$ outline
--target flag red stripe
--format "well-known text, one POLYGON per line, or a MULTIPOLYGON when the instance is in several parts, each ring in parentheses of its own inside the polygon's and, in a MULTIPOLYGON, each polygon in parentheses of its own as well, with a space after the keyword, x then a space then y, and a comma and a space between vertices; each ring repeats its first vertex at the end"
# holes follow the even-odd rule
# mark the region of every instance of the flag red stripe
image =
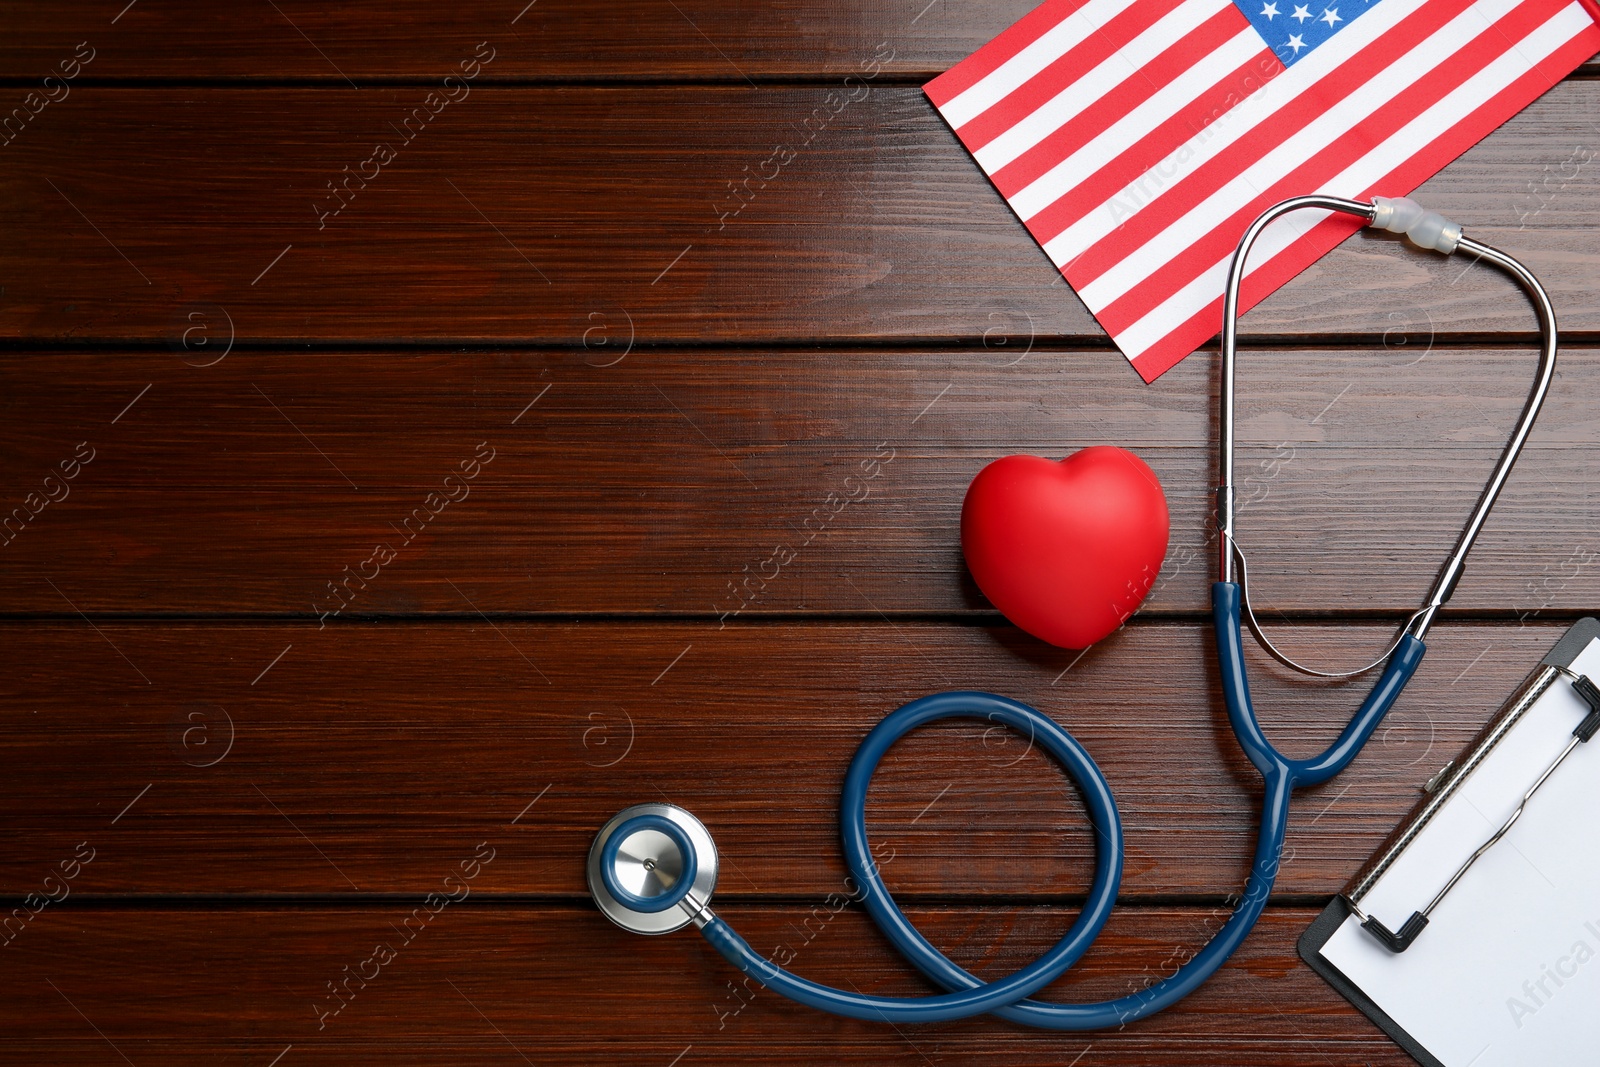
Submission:
MULTIPOLYGON (((1364 195, 1399 195, 1410 191, 1525 107, 1527 99, 1550 87, 1552 72, 1559 78, 1600 50, 1600 25, 1574 38, 1376 182, 1364 195)), ((1272 259, 1253 270, 1241 285, 1241 314, 1250 309, 1361 227, 1360 219, 1336 215, 1325 220, 1272 259)), ((1151 382, 1217 333, 1222 303, 1221 296, 1176 328, 1133 361, 1144 381, 1151 382)))
MULTIPOLYGON (((958 132, 970 151, 977 152, 1127 46, 1173 8, 1171 0, 1136 0, 1133 4, 1004 98, 960 127, 958 132)), ((1124 78, 1122 85, 1146 81, 1150 72, 1148 68, 1120 71, 1117 76, 1124 78)))
POLYGON ((1285 106, 1204 163, 1178 185, 1089 248, 1075 260, 1071 282, 1083 286, 1101 276, 1133 250, 1147 243, 1274 149, 1370 81, 1374 74, 1392 65, 1470 6, 1472 0, 1431 0, 1298 96, 1292 104, 1285 106))
MULTIPOLYGON (((1252 220, 1265 208, 1296 193, 1318 189, 1508 50, 1509 43, 1517 41, 1546 21, 1549 14, 1532 4, 1518 6, 1424 76, 1253 198, 1116 300, 1095 313, 1098 320, 1109 332, 1120 333, 1229 253, 1252 220)), ((1079 285, 1087 281, 1081 277, 1073 280, 1079 285)))
POLYGON ((1396 195, 1416 188, 1443 167, 1527 106, 1528 101, 1551 87, 1577 66, 1600 51, 1600 24, 1576 36, 1421 150, 1395 167, 1383 180, 1372 187, 1378 195, 1396 195))
MULTIPOLYGON (((1042 243, 1103 204, 1126 186, 1130 175, 1145 173, 1166 159, 1177 146, 1198 135, 1208 120, 1225 111, 1230 93, 1243 100, 1250 92, 1239 95, 1249 79, 1265 84, 1260 75, 1268 65, 1275 75, 1282 72, 1282 64, 1270 51, 1264 50, 1197 96, 1195 100, 1134 145, 1111 160, 1028 222, 1029 231, 1042 243)), ((996 178, 996 185, 1007 198, 1016 191, 1005 186, 996 178)), ((1252 85, 1251 93, 1261 86, 1252 85)))
MULTIPOLYGON (((1335 215, 1314 226, 1301 239, 1251 271, 1241 284, 1241 315, 1362 227, 1362 221, 1351 216, 1335 215)), ((1223 299, 1220 294, 1201 310, 1174 328, 1132 362, 1145 382, 1152 381, 1218 333, 1223 299)))
MULTIPOLYGON (((1231 2, 1216 14, 1170 46, 1141 71, 1132 74, 1118 86, 1011 163, 990 175, 1002 194, 1009 197, 1059 163, 1184 74, 1197 60, 1211 53, 1250 26, 1248 21, 1231 2)), ((999 108, 986 113, 979 121, 995 119, 999 108)))
MULTIPOLYGON (((1289 6, 1279 12, 1285 20, 1257 31, 1239 0, 1046 0, 980 51, 924 88, 961 138, 1037 240, 1059 260, 1073 257, 1062 271, 1145 380, 1150 382, 1215 334, 1221 322, 1220 275, 1241 232, 1263 207, 1289 196, 1324 189, 1348 196, 1405 195, 1600 50, 1600 0, 1399 0, 1353 32, 1341 25, 1302 68, 1281 62, 1267 43, 1297 32, 1289 6), (1247 99, 1246 116, 1228 113, 1247 99), (1448 25, 1447 40, 1429 41, 1448 25)), ((1240 295, 1243 313, 1361 227, 1360 219, 1333 213, 1300 236, 1275 228, 1255 255, 1240 295)), ((1362 10, 1384 0, 1351 0, 1362 10)))
POLYGON ((925 85, 923 90, 937 107, 941 107, 980 81, 1083 6, 1085 0, 1046 0, 967 59, 925 85))

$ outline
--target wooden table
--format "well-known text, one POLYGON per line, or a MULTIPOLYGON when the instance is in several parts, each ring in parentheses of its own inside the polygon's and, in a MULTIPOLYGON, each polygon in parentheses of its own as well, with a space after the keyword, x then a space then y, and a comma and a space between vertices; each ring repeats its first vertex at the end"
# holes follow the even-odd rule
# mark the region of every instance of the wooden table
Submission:
MULTIPOLYGON (((644 940, 617 931, 587 901, 582 860, 596 827, 626 804, 667 798, 697 812, 723 849, 721 908, 757 946, 788 944, 802 974, 888 993, 926 990, 842 894, 835 816, 842 769, 867 727, 908 698, 941 688, 992 688, 1048 710, 1085 742, 1114 784, 1128 830, 1123 906, 1092 954, 1049 996, 1084 999, 1132 992, 1186 960, 1219 924, 1248 866, 1258 782, 1224 726, 1207 623, 1216 356, 1208 349, 1147 388, 1127 367, 921 95, 919 86, 1007 26, 1033 2, 784 4, 682 0, 214 4, 188 0, 0 7, 5 112, 48 83, 50 99, 0 145, 5 506, 0 853, 7 906, 0 1061, 23 1064, 1036 1064, 1403 1064, 1409 1060, 1296 959, 1295 939, 1566 624, 1600 603, 1594 472, 1600 453, 1598 66, 1571 77, 1424 187, 1425 201, 1530 263, 1550 287, 1567 333, 1557 387, 1411 690, 1346 777, 1300 797, 1276 897, 1238 959, 1174 1011, 1114 1033, 1052 1036, 989 1020, 900 1028, 827 1018, 747 987, 694 935, 644 940), (1151 598, 1134 622, 1082 655, 1027 639, 988 606, 962 568, 956 527, 964 485, 988 459, 1018 451, 1057 456, 1103 441, 1136 449, 1163 478, 1173 511, 1172 549, 1151 598), (834 114, 830 97, 852 73, 869 91, 834 114)), ((1532 315, 1503 277, 1359 235, 1247 317, 1240 428, 1258 594, 1290 648, 1322 664, 1349 664, 1377 651, 1426 590, 1521 404, 1531 366, 1532 315)), ((1071 787, 1022 739, 956 723, 912 736, 885 761, 869 810, 890 885, 937 944, 980 974, 998 975, 1032 958, 1065 929, 1085 893, 1092 843, 1071 787)), ((1358 692, 1296 682, 1253 654, 1258 702, 1283 747, 1306 754, 1334 735, 1358 692)))

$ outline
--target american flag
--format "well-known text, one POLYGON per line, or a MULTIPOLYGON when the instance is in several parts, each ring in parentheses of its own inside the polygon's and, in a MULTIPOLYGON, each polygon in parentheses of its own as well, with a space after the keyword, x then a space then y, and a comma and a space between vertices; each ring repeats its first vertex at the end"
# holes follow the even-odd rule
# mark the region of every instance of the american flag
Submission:
MULTIPOLYGON (((1146 382, 1153 380, 1218 332, 1228 259, 1245 228, 1265 207, 1289 196, 1318 192, 1360 199, 1408 193, 1600 49, 1600 4, 1595 0, 1067 0, 1049 0, 927 87, 926 93, 1026 226, 1146 382)), ((1257 242, 1241 295, 1242 309, 1257 303, 1360 227, 1355 217, 1302 211, 1274 223, 1257 242)))

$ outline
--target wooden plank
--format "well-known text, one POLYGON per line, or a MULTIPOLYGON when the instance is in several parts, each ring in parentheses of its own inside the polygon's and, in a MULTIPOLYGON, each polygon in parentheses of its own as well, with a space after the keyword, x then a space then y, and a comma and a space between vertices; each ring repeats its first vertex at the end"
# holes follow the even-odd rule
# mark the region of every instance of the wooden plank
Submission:
MULTIPOLYGON (((1207 985, 1167 1013, 1114 1031, 1078 1035, 1028 1030, 990 1019, 914 1027, 864 1023, 822 1015, 732 980, 739 976, 691 932, 656 939, 626 935, 587 907, 473 906, 477 886, 503 882, 509 847, 464 887, 472 895, 397 934, 414 904, 275 909, 59 908, 8 949, 7 1046, 21 1060, 67 1064, 116 1062, 118 1051, 136 1063, 234 1063, 295 1065, 365 1061, 441 1064, 538 1063, 816 1064, 934 1063, 1173 1065, 1272 1065, 1331 1062, 1401 1067, 1411 1061, 1295 957, 1294 940, 1316 914, 1311 908, 1271 909, 1236 958, 1207 985), (352 978, 342 1010, 326 984, 377 969, 369 984, 352 978), (368 962, 379 944, 393 952, 386 966, 368 962)), ((753 945, 791 948, 796 971, 819 980, 885 994, 918 995, 929 988, 887 948, 855 907, 812 920, 806 904, 722 909, 753 945)), ((1085 960, 1045 996, 1083 1001, 1133 993, 1192 954, 1219 921, 1211 908, 1123 908, 1085 960)), ((953 958, 985 975, 1000 975, 1037 957, 1066 927, 1062 908, 916 909, 910 915, 953 958)))
MULTIPOLYGON (((25 354, 0 363, 11 487, 1 504, 0 609, 10 613, 227 612, 364 615, 493 612, 560 614, 679 612, 710 618, 783 613, 939 613, 995 619, 960 562, 958 517, 967 482, 989 460, 1014 451, 1060 457, 1088 444, 1117 443, 1140 453, 1164 480, 1173 513, 1172 544, 1145 614, 1206 612, 1212 563, 1214 357, 1195 358, 1147 388, 1111 353, 1011 349, 791 352, 627 350, 623 334, 565 353, 355 352, 334 354, 236 351, 210 366, 226 339, 196 327, 188 351, 25 354), (396 555, 373 576, 380 543, 396 555)), ((1240 537, 1256 566, 1256 602, 1271 612, 1410 611, 1421 602, 1520 411, 1533 355, 1519 349, 1247 351, 1240 382, 1240 537)), ((1600 351, 1570 347, 1536 433, 1474 553, 1452 608, 1514 616, 1586 610, 1600 598, 1594 506, 1586 489, 1600 452, 1590 398, 1600 392, 1600 351)))
MULTIPOLYGON (((581 865, 595 827, 626 803, 668 797, 707 820, 725 857, 718 907, 758 945, 795 945, 802 974, 888 993, 924 990, 853 907, 818 921, 844 887, 835 828, 839 780, 856 743, 887 710, 933 689, 1004 691, 1057 715, 1094 753, 1115 788, 1127 829, 1126 906, 1057 998, 1125 995, 1186 959, 1221 922, 1253 848, 1255 777, 1225 729, 1205 625, 1215 359, 1196 358, 1151 389, 1136 382, 917 88, 1033 4, 508 3, 464 12, 410 2, 204 6, 188 0, 47 8, 0 1, 0 71, 13 108, 64 62, 81 64, 68 96, 1 137, 0 466, 9 473, 0 533, 0 896, 27 913, 71 870, 70 897, 3 931, 5 1059, 31 1063, 756 1063, 1401 1064, 1410 1061, 1294 958, 1293 940, 1412 802, 1575 614, 1600 601, 1590 500, 1599 319, 1596 82, 1571 78, 1428 185, 1422 198, 1530 262, 1551 287, 1572 347, 1552 404, 1470 567, 1413 689, 1344 779, 1298 797, 1276 901, 1235 965, 1171 1014, 1106 1035, 1036 1034, 990 1020, 900 1030, 830 1019, 748 990, 693 934, 641 940, 612 929, 586 902, 581 865), (1145 454, 1172 494, 1175 544, 1145 616, 1079 658, 1000 625, 959 565, 961 491, 983 462, 1014 450, 1053 455, 1109 440, 1145 454), (399 952, 346 1008, 327 989, 392 937, 399 952), (479 63, 470 93, 400 128, 463 60, 479 63), (472 893, 410 937, 417 907, 464 878, 472 893), (800 549, 737 615, 734 588, 779 553, 800 549), (383 141, 396 154, 340 196, 330 190, 383 141)), ((1423 591, 1519 406, 1529 370, 1527 310, 1493 274, 1357 237, 1247 319, 1246 333, 1291 349, 1245 354, 1241 467, 1258 595, 1292 650, 1327 665, 1369 657, 1423 591)), ((1027 742, 976 721, 925 730, 889 754, 872 793, 871 825, 889 883, 933 940, 985 975, 1026 964, 1063 930, 1084 891, 1093 843, 1070 785, 1027 742)), ((1296 756, 1332 739, 1359 693, 1289 680, 1250 654, 1269 732, 1296 756)))
MULTIPOLYGON (((177 340, 195 311, 223 308, 239 340, 308 341, 490 340, 579 345, 598 320, 628 321, 638 342, 790 342, 929 339, 975 344, 998 327, 1043 341, 1101 343, 1104 336, 916 87, 862 84, 859 102, 823 87, 572 89, 480 89, 452 104, 419 88, 263 90, 82 88, 35 118, 0 155, 8 241, 1 258, 0 337, 77 343, 90 339, 177 340)), ((1523 256, 1551 290, 1568 331, 1595 331, 1600 319, 1594 279, 1600 184, 1574 154, 1594 145, 1600 84, 1579 79, 1561 84, 1430 182, 1420 195, 1483 239, 1523 256)), ((1425 258, 1389 239, 1359 235, 1248 317, 1254 335, 1294 336, 1405 331, 1463 336, 1531 332, 1530 312, 1488 268, 1425 258)))
POLYGON ((744 0, 731 2, 624 0, 601 7, 548 0, 509 0, 469 13, 419 2, 381 3, 365 0, 333 7, 282 0, 275 5, 228 7, 182 1, 131 8, 115 20, 120 3, 103 9, 43 10, 15 2, 0 7, 0 62, 12 75, 57 73, 58 61, 88 37, 97 53, 82 77, 109 79, 225 79, 370 83, 402 80, 439 81, 487 39, 498 51, 484 80, 731 80, 858 75, 875 60, 901 78, 928 78, 960 61, 1035 6, 1034 0, 1008 0, 979 7, 949 3, 867 2, 776 7, 744 0))
POLYGON ((492 41, 499 54, 483 76, 489 81, 541 79, 570 81, 676 79, 736 81, 859 73, 877 55, 890 55, 885 68, 901 78, 927 78, 957 63, 1035 6, 1033 0, 1009 0, 981 5, 910 2, 865 2, 776 7, 744 0, 730 2, 625 0, 603 6, 512 0, 470 13, 419 1, 382 3, 366 0, 333 6, 285 1, 272 5, 218 5, 189 0, 142 5, 44 8, 14 1, 0 6, 0 68, 15 77, 58 74, 81 40, 93 41, 94 58, 79 77, 110 79, 206 79, 352 81, 440 80, 482 41, 492 41))
MULTIPOLYGON (((900 624, 525 624, 474 619, 451 625, 36 624, 5 627, 0 802, 1 893, 20 898, 84 842, 98 854, 75 888, 80 895, 426 893, 462 849, 486 838, 508 846, 493 893, 583 895, 583 859, 595 830, 620 808, 664 798, 694 810, 713 831, 726 858, 722 890, 739 898, 825 894, 843 883, 836 832, 838 791, 848 761, 867 730, 897 705, 934 690, 975 689, 1004 693, 1051 713, 1087 746, 1113 785, 1127 830, 1126 895, 1225 894, 1242 884, 1253 848, 1258 779, 1228 733, 1215 682, 1209 629, 1190 624, 1129 626, 1085 655, 1044 648, 1008 629, 900 624)), ((1069 783, 1026 741, 979 721, 928 728, 889 754, 872 792, 874 839, 906 859, 884 865, 894 890, 908 894, 1047 895, 1084 892, 1093 842, 1069 783)), ((1330 895, 1348 879, 1415 801, 1420 783, 1462 748, 1560 633, 1560 626, 1439 626, 1414 684, 1368 751, 1343 779, 1300 796, 1279 892, 1330 895)), ((1253 652, 1254 690, 1267 728, 1290 755, 1309 755, 1333 739, 1367 687, 1330 688, 1286 678, 1253 652)), ((1288 630, 1286 644, 1347 665, 1380 649, 1391 631, 1370 625, 1288 630)))

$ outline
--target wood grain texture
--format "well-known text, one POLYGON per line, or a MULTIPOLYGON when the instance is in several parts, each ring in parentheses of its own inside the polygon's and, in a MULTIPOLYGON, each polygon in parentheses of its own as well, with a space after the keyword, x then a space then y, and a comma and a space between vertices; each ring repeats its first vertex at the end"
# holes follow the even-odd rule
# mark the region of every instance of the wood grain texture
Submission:
POLYGON ((623 0, 597 5, 561 0, 500 0, 465 11, 419 0, 322 4, 301 0, 278 0, 273 4, 220 6, 193 0, 128 5, 122 0, 101 4, 46 7, 12 0, 0 5, 0 69, 14 77, 51 74, 82 39, 93 41, 98 53, 84 76, 99 78, 333 82, 438 81, 483 39, 495 41, 507 54, 485 77, 492 80, 552 79, 566 81, 677 79, 738 82, 776 77, 821 79, 852 74, 886 42, 894 51, 888 70, 901 77, 927 78, 956 64, 1036 6, 1033 0, 1008 0, 978 5, 933 0, 857 0, 847 3, 758 3, 753 0, 623 0))
MULTIPOLYGON (((1 255, 0 337, 60 342, 99 339, 177 340, 195 309, 224 308, 239 340, 306 341, 508 340, 579 346, 599 315, 630 322, 638 342, 789 342, 934 339, 975 344, 996 327, 1044 341, 1103 344, 1104 336, 917 88, 865 85, 858 103, 821 88, 479 89, 404 128, 428 97, 422 88, 264 90, 83 88, 41 114, 0 155, 0 192, 9 239, 1 255), (792 141, 796 158, 736 198, 731 187, 792 141)), ((1595 278, 1600 190, 1590 167, 1558 191, 1527 192, 1595 140, 1600 82, 1565 81, 1427 184, 1420 196, 1482 238, 1524 258, 1549 287, 1570 336, 1590 336, 1600 324, 1595 278)), ((1392 240, 1359 234, 1247 317, 1248 333, 1279 336, 1532 333, 1530 312, 1491 268, 1426 258, 1392 240)))
MULTIPOLYGON (((84 907, 47 911, 3 954, 12 988, 8 1006, 20 1022, 6 1037, 12 1056, 67 1065, 116 1063, 118 1050, 135 1063, 267 1063, 291 1045, 280 1065, 369 1062, 465 1065, 592 1062, 707 1064, 1068 1064, 1282 1067, 1286 1063, 1349 1063, 1401 1067, 1410 1060, 1296 958, 1293 943, 1316 914, 1309 908, 1271 910, 1237 957, 1204 988, 1163 1015, 1112 1032, 1084 1035, 1041 1032, 986 1019, 919 1027, 863 1023, 820 1015, 772 995, 738 987, 737 974, 693 933, 648 939, 624 934, 588 907, 474 906, 476 893, 440 912, 407 943, 397 932, 415 903, 333 909, 108 909, 84 907), (396 953, 366 988, 352 979, 352 996, 338 1015, 326 984, 358 971, 380 943, 396 953)), ((756 947, 794 949, 794 968, 809 977, 874 992, 913 995, 930 990, 886 945, 856 908, 844 908, 823 924, 799 904, 771 907, 731 906, 720 910, 756 947)), ((1220 919, 1211 909, 1129 908, 1120 910, 1088 957, 1043 996, 1064 1001, 1124 996, 1188 958, 1220 919)), ((1000 975, 1035 958, 1066 929, 1071 909, 910 908, 912 919, 952 958, 982 975, 1000 975)), ((515 852, 507 845, 471 885, 494 883, 515 852)))
POLYGON ((902 78, 927 78, 954 65, 1037 5, 1031 0, 1009 0, 981 5, 918 2, 784 3, 630 0, 597 5, 555 0, 503 0, 464 11, 416 0, 383 3, 366 0, 329 6, 295 0, 222 8, 192 0, 136 6, 112 23, 122 3, 53 10, 12 1, 0 6, 0 62, 9 74, 50 73, 81 39, 91 39, 99 52, 84 76, 123 79, 235 79, 246 81, 388 82, 402 80, 438 82, 483 40, 493 41, 506 54, 483 77, 494 81, 539 79, 569 82, 685 79, 745 83, 746 79, 799 78, 836 80, 854 72, 885 43, 893 52, 887 69, 902 78))
MULTIPOLYGON (((844 768, 867 730, 900 703, 942 688, 1001 692, 1051 713, 1089 749, 1112 783, 1127 832, 1126 896, 1222 896, 1242 885, 1253 847, 1259 780, 1232 740, 1217 691, 1210 630, 1193 624, 1129 626, 1085 655, 1046 648, 1012 630, 905 624, 493 624, 477 619, 457 624, 304 626, 59 624, 6 627, 0 798, 1 893, 21 897, 84 840, 100 853, 77 887, 79 894, 352 894, 424 892, 476 840, 515 842, 492 892, 567 898, 584 894, 583 859, 598 826, 628 804, 664 798, 696 812, 712 830, 726 859, 722 889, 741 898, 825 894, 842 883, 836 812, 844 768)), ((928 728, 894 749, 876 781, 870 813, 876 839, 905 859, 883 865, 895 891, 923 895, 1055 897, 1086 892, 1093 842, 1070 783, 1028 740, 982 722, 928 728)), ((1414 803, 1421 783, 1466 744, 1562 631, 1560 626, 1438 626, 1416 681, 1362 759, 1337 783, 1300 794, 1279 893, 1328 895, 1339 889, 1414 803)), ((1366 690, 1288 680, 1252 654, 1255 699, 1282 749, 1306 757, 1332 741, 1366 690)), ((1387 627, 1289 629, 1284 643, 1325 663, 1350 664, 1374 654, 1390 637, 1387 627)))
MULTIPOLYGON (((588 905, 580 870, 594 829, 625 804, 671 798, 707 821, 725 857, 718 906, 758 947, 794 945, 802 974, 882 992, 926 991, 854 907, 818 920, 844 885, 835 828, 839 780, 860 737, 893 706, 938 688, 990 688, 1046 709, 1085 743, 1112 781, 1126 827, 1125 906, 1053 998, 1123 996, 1181 964, 1219 925, 1249 863, 1257 786, 1219 707, 1206 610, 1215 356, 1194 357, 1151 388, 1140 384, 924 98, 918 85, 990 39, 1035 3, 501 0, 460 10, 411 0, 223 5, 174 0, 44 6, 2 0, 0 115, 82 55, 70 92, 0 138, 0 663, 0 899, 26 913, 71 868, 70 897, 0 931, 0 1061, 33 1064, 772 1064, 1385 1065, 1410 1061, 1293 955, 1299 933, 1573 618, 1600 605, 1590 491, 1600 437, 1588 398, 1600 390, 1600 188, 1594 172, 1600 92, 1593 61, 1440 174, 1418 196, 1532 265, 1552 291, 1568 343, 1555 392, 1412 687, 1343 781, 1298 795, 1277 895, 1235 961, 1172 1012, 1109 1034, 1053 1036, 987 1020, 901 1029, 837 1020, 746 989, 698 937, 632 938, 588 905), (1163 477, 1174 511, 1173 548, 1144 614, 1085 654, 1047 648, 1001 623, 961 567, 956 524, 966 482, 990 458, 1110 442, 1136 449, 1163 477), (328 987, 392 940, 396 957, 342 1009, 328 987), (471 896, 418 921, 465 877, 471 896), (465 59, 477 77, 440 96, 465 59)), ((1257 569, 1256 597, 1293 651, 1330 666, 1366 659, 1421 596, 1522 402, 1533 319, 1504 278, 1360 234, 1247 317, 1241 416, 1241 532, 1257 569)), ((1093 844, 1070 783, 1023 739, 972 721, 919 731, 886 757, 869 804, 886 880, 936 944, 985 976, 1025 965, 1061 933, 1085 891, 1093 844)), ((1286 678, 1251 651, 1254 688, 1271 736, 1295 756, 1331 740, 1359 694, 1286 678)))
MULTIPOLYGON (((209 367, 226 338, 195 328, 189 350, 20 354, 0 365, 5 468, 12 473, 0 513, 0 611, 49 614, 258 612, 392 616, 425 613, 687 613, 709 618, 804 612, 869 616, 932 612, 996 618, 960 563, 959 514, 966 483, 988 460, 1017 451, 1058 457, 1090 444, 1115 443, 1139 452, 1163 480, 1172 510, 1172 543, 1145 615, 1206 612, 1212 575, 1215 357, 1197 356, 1147 388, 1112 354, 977 345, 969 350, 783 352, 626 349, 626 334, 593 334, 590 347, 558 352, 233 352, 209 367), (83 443, 94 456, 71 481, 60 477, 83 443), (380 543, 397 553, 377 578, 369 561, 380 543)), ((1421 602, 1522 407, 1534 356, 1518 347, 1447 350, 1420 339, 1386 349, 1247 351, 1240 381, 1240 536, 1256 566, 1256 603, 1273 613, 1410 612, 1421 602)), ((1594 501, 1586 488, 1600 456, 1600 431, 1590 398, 1600 392, 1600 350, 1569 347, 1533 438, 1479 542, 1451 609, 1512 617, 1583 610, 1600 600, 1594 501)))

